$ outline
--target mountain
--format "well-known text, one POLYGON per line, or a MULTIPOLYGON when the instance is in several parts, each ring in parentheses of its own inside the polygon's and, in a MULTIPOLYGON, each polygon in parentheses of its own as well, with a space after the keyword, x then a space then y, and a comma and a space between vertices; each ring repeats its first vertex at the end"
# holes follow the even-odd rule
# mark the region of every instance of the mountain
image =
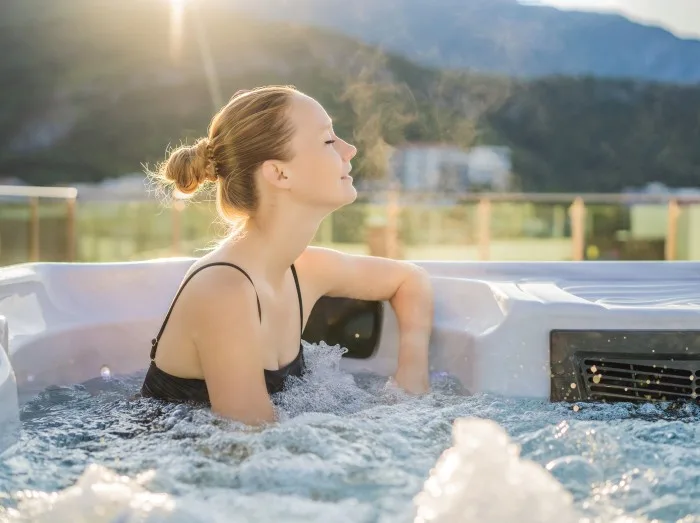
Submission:
POLYGON ((179 40, 171 40, 172 13, 166 0, 4 0, 0 22, 0 67, 0 176, 15 176, 33 184, 69 184, 93 181, 142 170, 142 164, 163 160, 167 147, 202 136, 215 109, 238 89, 271 83, 291 83, 318 99, 335 119, 337 132, 355 143, 360 151, 353 167, 359 177, 381 177, 384 173, 386 147, 411 142, 441 142, 467 147, 476 143, 510 146, 513 152, 514 171, 522 189, 530 191, 612 191, 660 180, 670 186, 697 186, 700 169, 700 128, 697 109, 700 105, 700 86, 565 76, 525 79, 420 65, 329 29, 259 19, 210 0, 191 1, 183 14, 179 40))
MULTIPOLYGON (((201 1, 198 11, 185 11, 179 40, 171 39, 172 12, 166 0, 4 0, 0 22, 0 47, 5 50, 0 57, 0 89, 4 95, 0 108, 0 176, 17 176, 31 183, 66 183, 95 180, 141 169, 141 163, 162 160, 167 146, 203 134, 213 112, 237 90, 267 83, 293 83, 323 99, 330 109, 342 114, 343 102, 335 99, 343 93, 349 75, 356 76, 362 66, 356 54, 374 52, 365 45, 320 30, 265 22, 227 12, 201 1), (335 74, 342 67, 345 75, 335 74)), ((342 130, 351 132, 353 111, 350 107, 342 130)))
POLYGON ((557 10, 552 7, 520 3, 515 0, 352 0, 258 0, 251 2, 220 0, 225 5, 273 20, 288 20, 332 29, 403 56, 424 65, 533 78, 548 75, 587 75, 685 83, 700 83, 700 41, 682 39, 661 28, 635 23, 619 15, 557 10))

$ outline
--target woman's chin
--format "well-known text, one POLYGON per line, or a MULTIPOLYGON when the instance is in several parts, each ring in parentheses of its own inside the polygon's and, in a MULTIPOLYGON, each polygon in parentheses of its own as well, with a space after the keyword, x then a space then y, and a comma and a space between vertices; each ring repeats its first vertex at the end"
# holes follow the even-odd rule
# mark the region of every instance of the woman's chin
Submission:
POLYGON ((352 203, 357 199, 357 192, 356 188, 347 182, 343 181, 342 183, 347 186, 341 188, 340 195, 333 203, 334 210, 352 203))
MULTIPOLYGON (((347 189, 349 201, 346 203, 352 203, 356 200, 357 196, 357 190, 352 183, 351 181, 350 185, 348 189, 347 189)), ((349 182, 344 182, 347 183, 349 182)))

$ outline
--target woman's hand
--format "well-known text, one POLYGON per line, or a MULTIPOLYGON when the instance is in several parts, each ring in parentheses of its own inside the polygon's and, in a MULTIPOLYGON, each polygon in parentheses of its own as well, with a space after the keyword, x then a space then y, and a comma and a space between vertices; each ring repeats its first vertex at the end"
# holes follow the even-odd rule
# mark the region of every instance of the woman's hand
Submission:
POLYGON ((404 365, 399 367, 393 378, 395 384, 409 394, 424 394, 428 392, 430 388, 429 379, 429 374, 426 367, 404 365))

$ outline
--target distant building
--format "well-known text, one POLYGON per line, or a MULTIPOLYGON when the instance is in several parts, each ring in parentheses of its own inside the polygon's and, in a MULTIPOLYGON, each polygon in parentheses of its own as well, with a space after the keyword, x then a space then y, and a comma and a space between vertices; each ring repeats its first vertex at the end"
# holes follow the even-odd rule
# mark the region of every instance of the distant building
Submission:
POLYGON ((625 188, 622 192, 625 194, 638 194, 661 195, 690 196, 700 196, 700 187, 671 188, 660 182, 649 182, 646 186, 625 188))
POLYGON ((511 152, 508 147, 496 146, 476 146, 469 149, 464 149, 451 145, 414 143, 402 146, 395 149, 389 161, 390 178, 399 182, 402 189, 408 191, 422 191, 443 192, 481 190, 505 191, 509 188, 511 173, 511 152))

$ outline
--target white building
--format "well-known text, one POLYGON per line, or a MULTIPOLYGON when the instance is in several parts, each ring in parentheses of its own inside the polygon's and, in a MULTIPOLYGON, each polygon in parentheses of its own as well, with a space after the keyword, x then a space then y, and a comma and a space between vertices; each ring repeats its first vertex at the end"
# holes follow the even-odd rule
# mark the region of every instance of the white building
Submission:
POLYGON ((627 188, 622 191, 625 194, 638 194, 661 195, 690 196, 696 196, 700 197, 700 187, 689 187, 671 188, 660 182, 649 182, 646 186, 640 187, 631 187, 627 188))
POLYGON ((395 149, 389 161, 392 180, 400 181, 403 191, 467 191, 477 188, 485 188, 496 191, 504 191, 509 188, 511 168, 511 153, 509 148, 500 146, 476 146, 467 150, 451 145, 418 143, 406 145, 395 149))

